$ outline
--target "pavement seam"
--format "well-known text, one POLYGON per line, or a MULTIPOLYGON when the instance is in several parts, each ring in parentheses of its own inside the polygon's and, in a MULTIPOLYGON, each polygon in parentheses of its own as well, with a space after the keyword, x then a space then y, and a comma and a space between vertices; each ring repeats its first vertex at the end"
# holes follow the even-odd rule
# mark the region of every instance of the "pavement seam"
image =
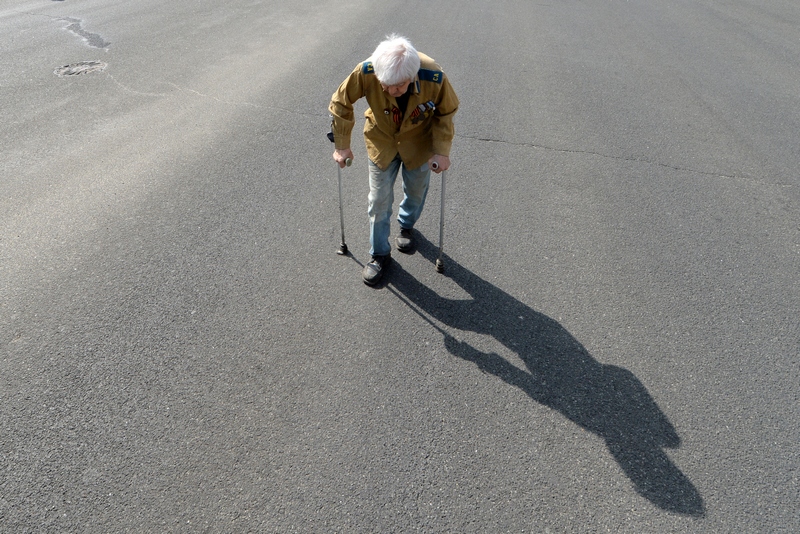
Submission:
POLYGON ((675 171, 690 172, 703 175, 730 179, 743 178, 743 175, 734 175, 708 171, 704 171, 691 168, 667 164, 640 158, 622 156, 618 156, 587 150, 559 148, 528 142, 517 142, 491 138, 456 134, 455 137, 477 141, 511 145, 561 153, 589 155, 607 159, 618 160, 629 162, 643 163, 670 169, 675 171))

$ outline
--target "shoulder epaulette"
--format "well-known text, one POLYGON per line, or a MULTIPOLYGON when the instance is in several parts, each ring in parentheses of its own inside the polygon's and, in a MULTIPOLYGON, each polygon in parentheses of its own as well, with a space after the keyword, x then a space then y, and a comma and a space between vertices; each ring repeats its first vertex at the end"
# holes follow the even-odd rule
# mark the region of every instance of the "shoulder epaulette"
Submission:
POLYGON ((372 63, 373 62, 366 61, 362 63, 362 73, 365 74, 374 74, 374 67, 372 63))
POLYGON ((424 69, 420 69, 418 73, 419 79, 423 81, 438 83, 442 83, 443 75, 443 71, 424 69))

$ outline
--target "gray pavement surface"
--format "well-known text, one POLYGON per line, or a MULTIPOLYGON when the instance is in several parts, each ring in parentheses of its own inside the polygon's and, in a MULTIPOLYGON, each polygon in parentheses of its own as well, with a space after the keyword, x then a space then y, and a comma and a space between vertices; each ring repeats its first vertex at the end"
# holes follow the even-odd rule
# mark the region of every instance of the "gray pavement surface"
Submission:
POLYGON ((399 2, 255 1, 0 1, 0 532, 796 532, 800 530, 800 179, 800 4, 792 0, 399 2), (354 167, 344 170, 344 210, 350 257, 338 257, 339 217, 326 107, 330 96, 352 67, 395 30, 442 63, 462 101, 446 196, 445 274, 435 273, 440 180, 434 179, 415 254, 396 254, 385 284, 369 289, 359 279, 368 250, 365 149, 356 134, 354 167), (94 72, 58 76, 58 68, 93 61, 94 72))

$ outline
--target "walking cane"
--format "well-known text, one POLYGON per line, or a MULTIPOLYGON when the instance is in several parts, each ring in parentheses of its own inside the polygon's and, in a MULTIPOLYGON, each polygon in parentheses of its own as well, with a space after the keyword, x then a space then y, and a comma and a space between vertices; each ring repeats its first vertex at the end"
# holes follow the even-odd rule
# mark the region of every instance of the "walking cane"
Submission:
MULTIPOLYGON (((342 191, 342 185, 341 168, 338 162, 335 162, 337 167, 338 183, 339 207, 340 214, 341 236, 341 242, 336 254, 343 255, 348 255, 348 249, 345 241, 344 222, 343 208, 342 191)), ((331 114, 331 131, 327 134, 327 138, 334 144, 335 140, 333 129, 333 117, 331 114)), ((348 158, 344 161, 347 167, 351 166, 352 162, 352 158, 348 158)))
MULTIPOLYGON (((343 208, 342 191, 342 185, 341 168, 338 162, 336 162, 338 177, 338 184, 339 206, 340 215, 341 235, 341 242, 336 254, 343 255, 347 255, 348 249, 345 240, 343 208)), ((347 158, 345 162, 347 167, 351 166, 353 159, 347 158)))
MULTIPOLYGON (((439 254, 435 264, 436 271, 440 273, 444 272, 445 267, 443 261, 443 246, 444 224, 445 200, 445 188, 447 171, 442 171, 440 214, 439 243, 439 254)), ((437 170, 439 166, 435 161, 431 165, 432 170, 437 170)))

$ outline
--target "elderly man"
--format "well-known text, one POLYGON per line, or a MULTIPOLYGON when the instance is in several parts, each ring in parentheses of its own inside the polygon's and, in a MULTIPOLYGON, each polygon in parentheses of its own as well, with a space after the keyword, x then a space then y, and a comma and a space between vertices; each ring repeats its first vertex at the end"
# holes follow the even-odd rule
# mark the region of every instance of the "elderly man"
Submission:
POLYGON ((329 106, 335 147, 333 158, 342 168, 348 158, 353 158, 350 143, 355 120, 353 104, 365 96, 369 107, 365 114, 364 136, 369 158, 369 206, 371 261, 363 268, 363 281, 370 286, 380 281, 390 262, 391 247, 389 240, 395 181, 401 166, 404 197, 398 208, 399 235, 396 239, 396 247, 403 253, 414 249, 413 228, 422 213, 428 189, 431 169, 438 173, 450 168, 449 156, 454 133, 453 118, 458 108, 459 101, 447 78, 433 59, 417 51, 406 38, 392 35, 378 45, 370 58, 357 66, 333 95, 329 106))

